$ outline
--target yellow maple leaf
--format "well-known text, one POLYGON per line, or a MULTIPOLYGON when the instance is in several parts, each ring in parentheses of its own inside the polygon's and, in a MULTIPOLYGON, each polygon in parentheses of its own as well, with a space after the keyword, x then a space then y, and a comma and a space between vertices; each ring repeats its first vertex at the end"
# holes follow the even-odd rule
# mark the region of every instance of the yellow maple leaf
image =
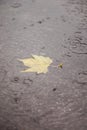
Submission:
POLYGON ((21 72, 37 72, 38 74, 41 73, 47 73, 48 72, 48 68, 53 61, 51 61, 53 60, 48 57, 41 56, 33 55, 32 54, 32 58, 23 59, 19 59, 19 61, 23 62, 25 66, 26 66, 30 68, 23 71, 21 72))

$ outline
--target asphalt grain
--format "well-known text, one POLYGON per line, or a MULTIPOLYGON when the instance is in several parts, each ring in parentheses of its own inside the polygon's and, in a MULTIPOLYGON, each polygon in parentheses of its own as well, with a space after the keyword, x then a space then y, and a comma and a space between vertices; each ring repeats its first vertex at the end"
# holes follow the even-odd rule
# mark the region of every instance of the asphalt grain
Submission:
POLYGON ((0 130, 87 130, 87 0, 25 0, 0 0, 0 130), (32 54, 47 56, 53 59, 53 64, 56 65, 62 63, 64 68, 60 69, 49 67, 49 72, 46 74, 42 74, 38 75, 34 73, 20 73, 21 69, 22 70, 26 68, 17 60, 20 58, 26 58, 31 57, 31 53, 32 54))

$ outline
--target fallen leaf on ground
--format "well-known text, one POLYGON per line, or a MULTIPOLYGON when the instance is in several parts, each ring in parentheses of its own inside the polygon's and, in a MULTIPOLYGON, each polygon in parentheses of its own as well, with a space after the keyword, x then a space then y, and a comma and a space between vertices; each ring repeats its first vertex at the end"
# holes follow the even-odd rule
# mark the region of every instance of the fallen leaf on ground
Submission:
POLYGON ((51 61, 53 60, 48 57, 41 56, 33 55, 32 54, 32 58, 23 59, 19 59, 19 61, 23 62, 25 66, 29 67, 29 68, 21 72, 37 72, 38 74, 41 73, 47 73, 48 72, 48 68, 53 61, 51 61))

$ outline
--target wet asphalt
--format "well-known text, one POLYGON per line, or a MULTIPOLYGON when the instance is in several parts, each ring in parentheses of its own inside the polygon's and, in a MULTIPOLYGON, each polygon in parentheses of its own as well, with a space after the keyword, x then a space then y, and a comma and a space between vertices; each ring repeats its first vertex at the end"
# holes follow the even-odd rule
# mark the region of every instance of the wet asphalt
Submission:
POLYGON ((25 0, 0 0, 0 130, 87 130, 87 0, 25 0), (53 65, 63 64, 63 68, 58 68, 49 67, 49 72, 46 74, 26 73, 20 73, 21 70, 25 69, 24 65, 17 60, 20 58, 26 58, 31 57, 32 54, 40 55, 44 56, 48 56, 53 59, 53 65))

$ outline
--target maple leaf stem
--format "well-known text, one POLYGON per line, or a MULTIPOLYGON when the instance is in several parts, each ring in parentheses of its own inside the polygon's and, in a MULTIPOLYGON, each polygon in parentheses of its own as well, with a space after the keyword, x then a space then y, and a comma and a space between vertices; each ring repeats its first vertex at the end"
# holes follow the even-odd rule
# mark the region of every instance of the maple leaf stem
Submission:
POLYGON ((51 65, 51 67, 56 68, 58 68, 58 66, 51 65))
POLYGON ((63 66, 63 64, 61 64, 54 66, 55 65, 51 65, 51 67, 56 68, 62 68, 63 66))

